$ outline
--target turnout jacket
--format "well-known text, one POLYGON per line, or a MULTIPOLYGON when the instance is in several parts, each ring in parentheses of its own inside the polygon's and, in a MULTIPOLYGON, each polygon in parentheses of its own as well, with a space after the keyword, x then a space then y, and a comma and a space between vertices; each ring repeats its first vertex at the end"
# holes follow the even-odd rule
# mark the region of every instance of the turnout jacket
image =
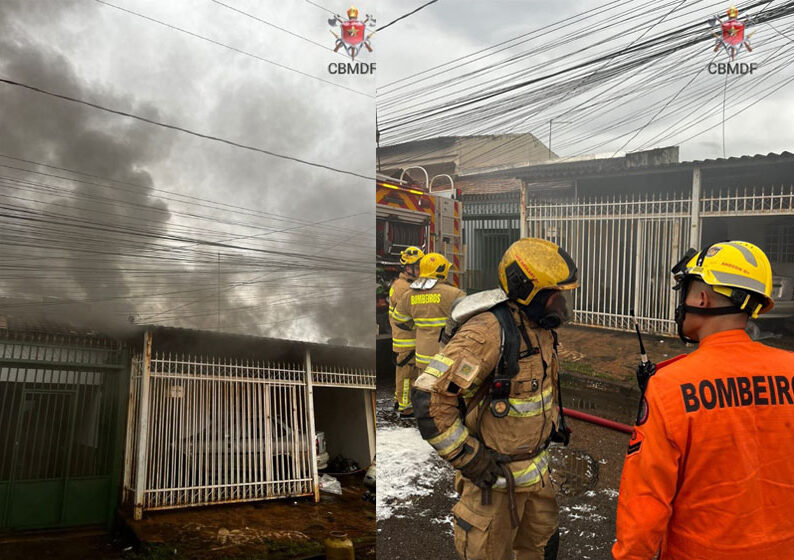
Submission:
MULTIPOLYGON (((507 463, 515 481, 516 491, 530 491, 548 471, 548 457, 545 446, 559 417, 559 397, 557 391, 558 362, 552 331, 538 327, 524 317, 524 324, 532 348, 528 348, 522 338, 518 373, 512 378, 508 414, 500 418, 491 413, 489 391, 493 372, 500 358, 502 337, 500 323, 491 312, 477 314, 463 324, 443 350, 434 356, 422 375, 416 381, 412 398, 420 432, 442 457, 458 468, 468 464, 481 444, 501 454, 516 455, 537 452, 534 458, 507 463), (480 403, 470 406, 474 398, 480 403)), ((518 308, 512 303, 508 303, 514 319, 519 325, 518 308)), ((501 476, 493 488, 505 490, 506 482, 501 476)))
POLYGON ((416 346, 416 333, 414 329, 407 330, 398 327, 394 317, 394 311, 397 304, 405 293, 410 289, 410 284, 412 280, 407 276, 405 272, 401 272, 400 274, 392 283, 389 290, 389 319, 391 330, 393 352, 400 354, 414 350, 416 346))
POLYGON ((611 549, 616 560, 651 559, 661 549, 660 560, 704 558, 711 560, 735 560, 751 558, 775 560, 791 559, 794 552, 794 441, 794 353, 768 347, 752 341, 743 330, 730 330, 713 334, 701 340, 698 349, 660 369, 649 381, 623 468, 617 511, 617 541, 611 549))
POLYGON ((416 364, 420 371, 427 365, 434 354, 438 352, 439 346, 439 336, 446 323, 454 303, 465 296, 465 292, 453 286, 439 281, 434 283, 432 279, 420 278, 411 286, 426 286, 420 288, 410 287, 403 295, 397 304, 393 313, 393 318, 398 329, 406 330, 415 329, 416 347, 416 364))

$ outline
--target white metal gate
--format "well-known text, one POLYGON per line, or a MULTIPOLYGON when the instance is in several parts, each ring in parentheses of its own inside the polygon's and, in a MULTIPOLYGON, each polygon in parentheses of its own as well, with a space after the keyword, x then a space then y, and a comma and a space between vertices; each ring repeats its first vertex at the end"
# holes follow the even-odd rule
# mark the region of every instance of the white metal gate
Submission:
POLYGON ((675 293, 672 289, 671 267, 689 246, 700 247, 704 221, 710 218, 794 215, 794 185, 750 188, 720 188, 701 193, 699 170, 695 169, 692 192, 682 193, 657 193, 555 201, 529 200, 525 208, 526 234, 551 240, 568 250, 580 269, 581 287, 571 293, 569 301, 574 312, 574 322, 583 325, 629 330, 634 329, 630 311, 635 310, 641 329, 662 334, 674 334, 676 329, 674 321, 675 293))
POLYGON ((124 480, 125 503, 134 505, 135 517, 140 520, 144 511, 311 495, 318 499, 317 453, 314 424, 313 385, 317 385, 375 390, 375 374, 371 371, 330 366, 312 366, 308 352, 304 364, 278 364, 252 361, 151 353, 151 336, 147 332, 144 353, 132 358, 124 480))
POLYGON ((690 245, 690 195, 670 195, 629 196, 554 202, 533 201, 528 203, 526 210, 528 235, 551 240, 567 250, 580 268, 581 287, 571 292, 569 302, 574 313, 574 322, 583 325, 621 329, 633 329, 631 311, 635 312, 643 330, 660 333, 672 333, 676 330, 673 318, 675 305, 670 266, 690 245))

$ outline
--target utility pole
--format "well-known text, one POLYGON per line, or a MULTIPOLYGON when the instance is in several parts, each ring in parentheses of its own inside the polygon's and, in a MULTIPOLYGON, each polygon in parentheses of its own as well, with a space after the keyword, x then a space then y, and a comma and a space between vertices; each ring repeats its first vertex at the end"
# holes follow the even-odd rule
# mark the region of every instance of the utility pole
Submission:
POLYGON ((218 252, 217 255, 218 270, 217 277, 217 330, 220 330, 221 322, 221 261, 220 252, 218 252))
POLYGON ((723 97, 722 116, 722 157, 725 158, 726 156, 725 141, 725 108, 726 104, 727 88, 728 75, 726 72, 725 78, 724 93, 723 97))
MULTIPOLYGON (((548 152, 549 152, 548 159, 551 160, 552 158, 552 151, 551 147, 552 137, 552 123, 553 123, 555 119, 550 119, 549 124, 549 129, 548 152)), ((570 124, 571 121, 562 121, 558 120, 556 121, 560 124, 570 124)))
POLYGON ((378 124, 378 118, 377 109, 376 107, 375 115, 376 137, 376 149, 377 167, 377 171, 380 172, 381 170, 381 161, 379 141, 380 137, 380 132, 378 124))

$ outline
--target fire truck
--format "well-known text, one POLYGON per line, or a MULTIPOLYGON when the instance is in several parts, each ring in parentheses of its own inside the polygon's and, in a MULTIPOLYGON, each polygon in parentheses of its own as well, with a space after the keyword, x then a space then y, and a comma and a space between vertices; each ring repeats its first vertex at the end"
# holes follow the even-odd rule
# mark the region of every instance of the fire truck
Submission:
POLYGON ((388 288, 401 269, 400 252, 412 245, 422 248, 425 253, 436 252, 443 254, 453 265, 447 281, 461 288, 465 268, 461 228, 461 202, 456 199, 458 195, 454 188, 433 192, 433 185, 439 177, 447 177, 452 184, 449 176, 438 176, 426 181, 426 187, 411 181, 393 178, 378 174, 376 178, 376 209, 377 227, 376 231, 377 277, 377 315, 379 330, 379 338, 390 338, 388 319, 388 288))

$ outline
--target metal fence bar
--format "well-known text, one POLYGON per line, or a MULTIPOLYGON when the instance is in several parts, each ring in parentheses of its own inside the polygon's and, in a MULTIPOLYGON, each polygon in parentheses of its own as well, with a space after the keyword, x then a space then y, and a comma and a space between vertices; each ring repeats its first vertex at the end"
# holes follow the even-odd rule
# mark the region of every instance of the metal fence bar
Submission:
POLYGON ((713 189, 700 197, 700 215, 704 217, 727 216, 794 215, 794 185, 777 185, 770 187, 767 192, 767 186, 743 187, 713 189))
POLYGON ((310 442, 310 451, 315 502, 319 502, 319 478, 317 464, 317 452, 315 444, 315 425, 314 410, 312 405, 313 401, 313 372, 311 356, 307 349, 305 356, 306 380, 306 399, 309 404, 308 411, 308 423, 311 435, 310 442))
POLYGON ((142 515, 144 511, 305 495, 320 497, 312 389, 317 385, 366 389, 375 389, 375 373, 365 369, 313 364, 308 353, 304 365, 280 364, 225 358, 151 353, 151 338, 146 339, 147 356, 137 356, 132 359, 126 464, 124 476, 125 498, 136 506, 136 513, 142 515))
POLYGON ((565 247, 580 267, 581 288, 569 295, 576 324, 628 330, 632 328, 631 309, 635 311, 642 327, 653 332, 671 334, 675 331, 670 308, 670 287, 669 262, 682 243, 680 237, 681 226, 690 223, 691 193, 668 194, 654 193, 640 195, 634 193, 627 195, 614 195, 582 200, 530 201, 526 207, 527 229, 530 235, 549 239, 565 247))
POLYGON ((140 386, 141 390, 140 397, 141 401, 137 426, 138 435, 135 494, 134 499, 134 518, 138 520, 142 519, 144 503, 144 493, 147 481, 146 475, 147 471, 147 466, 149 427, 149 399, 152 333, 148 330, 144 336, 144 344, 143 367, 140 386))

